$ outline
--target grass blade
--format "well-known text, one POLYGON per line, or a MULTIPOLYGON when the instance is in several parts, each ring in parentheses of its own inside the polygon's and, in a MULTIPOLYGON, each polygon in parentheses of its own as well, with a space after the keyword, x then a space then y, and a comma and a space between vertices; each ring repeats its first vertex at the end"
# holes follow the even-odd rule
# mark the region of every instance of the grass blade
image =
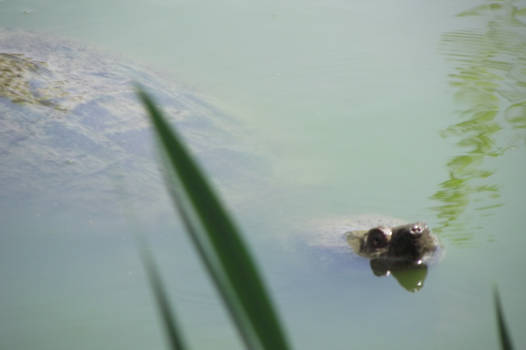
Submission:
MULTIPOLYGON (((251 344, 251 349, 261 349, 254 334, 244 325, 248 322, 244 316, 243 309, 233 291, 222 271, 218 268, 218 264, 214 261, 211 253, 207 252, 206 246, 206 242, 201 242, 199 238, 199 228, 194 223, 190 215, 188 210, 184 209, 186 207, 184 202, 176 192, 174 186, 170 186, 170 192, 174 201, 175 207, 178 212, 189 235, 199 255, 216 287, 236 326, 246 345, 251 344), (230 299, 229 303, 225 302, 230 299)), ((168 184, 176 179, 164 175, 168 184)))
POLYGON ((238 230, 194 161, 177 135, 148 95, 139 88, 137 93, 147 110, 162 149, 167 159, 166 166, 177 175, 177 179, 169 179, 169 185, 180 183, 188 204, 186 206, 179 193, 175 193, 174 200, 180 211, 184 213, 183 219, 188 227, 194 227, 191 221, 192 213, 203 229, 191 229, 189 233, 207 269, 220 292, 228 309, 245 341, 248 348, 276 350, 289 348, 276 313, 259 272, 238 230), (190 205, 193 212, 187 212, 190 205))
POLYGON ((151 288, 163 326, 167 340, 171 350, 187 350, 182 333, 179 329, 177 321, 169 300, 158 269, 145 242, 144 242, 137 237, 137 242, 140 253, 140 257, 151 288))
POLYGON ((495 285, 494 290, 494 301, 498 326, 501 349, 505 350, 509 350, 513 349, 511 339, 505 322, 504 315, 498 289, 495 285))

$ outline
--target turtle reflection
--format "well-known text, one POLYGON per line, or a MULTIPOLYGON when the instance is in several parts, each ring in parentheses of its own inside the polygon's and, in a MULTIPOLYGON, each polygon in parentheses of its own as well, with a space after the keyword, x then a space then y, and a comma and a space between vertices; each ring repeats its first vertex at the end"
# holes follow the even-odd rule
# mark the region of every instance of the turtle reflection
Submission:
POLYGON ((396 262, 383 259, 370 259, 370 265, 372 270, 375 275, 380 277, 392 275, 403 288, 411 292, 419 291, 423 286, 427 274, 428 268, 426 263, 415 264, 404 262, 396 262))

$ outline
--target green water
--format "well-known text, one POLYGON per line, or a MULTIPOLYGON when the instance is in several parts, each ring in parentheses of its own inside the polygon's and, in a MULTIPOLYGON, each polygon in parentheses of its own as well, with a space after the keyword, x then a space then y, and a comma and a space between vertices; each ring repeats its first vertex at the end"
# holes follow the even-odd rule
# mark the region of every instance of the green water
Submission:
MULTIPOLYGON (((89 1, 81 2, 0 0, 0 27, 35 31, 92 45, 112 55, 137 62, 198 93, 243 125, 250 149, 263 159, 265 172, 247 196, 220 187, 244 230, 265 274, 296 349, 429 348, 497 349, 497 327, 492 307, 491 284, 498 283, 512 337, 518 349, 525 343, 523 289, 526 285, 523 225, 525 203, 526 51, 526 11, 524 2, 445 1, 427 4, 419 1, 355 3, 341 1, 265 2, 117 2, 89 1), (393 277, 374 277, 367 261, 321 246, 312 246, 316 235, 326 234, 325 223, 364 213, 374 213, 427 222, 440 237, 445 252, 440 262, 430 267, 422 290, 408 293, 393 277)), ((134 229, 148 234, 191 345, 197 349, 231 349, 242 348, 216 295, 172 214, 168 199, 156 186, 155 201, 142 202, 119 197, 123 208, 105 214, 97 197, 86 199, 90 209, 56 199, 68 193, 47 193, 36 204, 23 198, 16 200, 0 195, 0 326, 0 349, 138 349, 163 347, 162 334, 129 231, 134 229)))

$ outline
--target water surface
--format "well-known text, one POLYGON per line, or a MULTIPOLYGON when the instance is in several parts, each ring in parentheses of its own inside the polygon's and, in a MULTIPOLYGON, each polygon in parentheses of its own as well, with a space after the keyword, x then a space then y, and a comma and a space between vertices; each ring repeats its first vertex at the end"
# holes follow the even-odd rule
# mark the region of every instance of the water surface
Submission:
MULTIPOLYGON (((243 131, 234 133, 242 158, 221 151, 209 159, 231 159, 232 173, 207 165, 227 201, 240 222, 268 280, 295 349, 404 348, 498 348, 491 296, 491 283, 498 283, 515 345, 526 344, 526 337, 521 331, 526 311, 522 298, 525 285, 522 225, 525 201, 526 39, 524 2, 444 1, 435 4, 413 1, 370 3, 327 2, 191 2, 157 1, 153 3, 82 1, 76 3, 2 0, 0 4, 0 26, 69 39, 107 53, 110 57, 161 73, 167 84, 213 107, 209 114, 226 116, 243 131), (407 291, 392 277, 374 277, 366 260, 326 247, 312 246, 314 237, 331 232, 317 223, 331 223, 364 213, 376 213, 409 220, 426 220, 442 240, 445 254, 440 262, 430 267, 423 288, 414 294, 407 291)), ((152 159, 150 173, 136 181, 152 191, 142 198, 129 181, 117 186, 111 179, 104 194, 115 201, 101 201, 100 192, 71 200, 68 190, 42 192, 38 198, 6 196, 13 188, 1 188, 0 287, 0 347, 12 349, 127 349, 162 348, 163 339, 130 233, 134 229, 148 234, 193 348, 233 349, 242 347, 173 213, 152 159)), ((33 171, 21 168, 13 184, 28 183, 33 171)), ((13 172, 0 162, 0 173, 13 172)))

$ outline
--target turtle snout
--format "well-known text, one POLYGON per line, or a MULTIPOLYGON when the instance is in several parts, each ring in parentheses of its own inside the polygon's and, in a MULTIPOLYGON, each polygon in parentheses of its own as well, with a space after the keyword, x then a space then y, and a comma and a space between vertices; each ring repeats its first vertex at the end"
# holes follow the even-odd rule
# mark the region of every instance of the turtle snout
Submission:
POLYGON ((423 253, 424 241, 426 241, 426 236, 431 235, 427 224, 420 222, 410 224, 400 226, 393 229, 393 233, 390 244, 389 251, 389 255, 394 258, 399 258, 414 261, 420 259, 423 253))
POLYGON ((409 228, 409 233, 413 234, 418 236, 425 233, 429 233, 429 229, 427 225, 427 224, 419 222, 417 223, 411 224, 409 228))

